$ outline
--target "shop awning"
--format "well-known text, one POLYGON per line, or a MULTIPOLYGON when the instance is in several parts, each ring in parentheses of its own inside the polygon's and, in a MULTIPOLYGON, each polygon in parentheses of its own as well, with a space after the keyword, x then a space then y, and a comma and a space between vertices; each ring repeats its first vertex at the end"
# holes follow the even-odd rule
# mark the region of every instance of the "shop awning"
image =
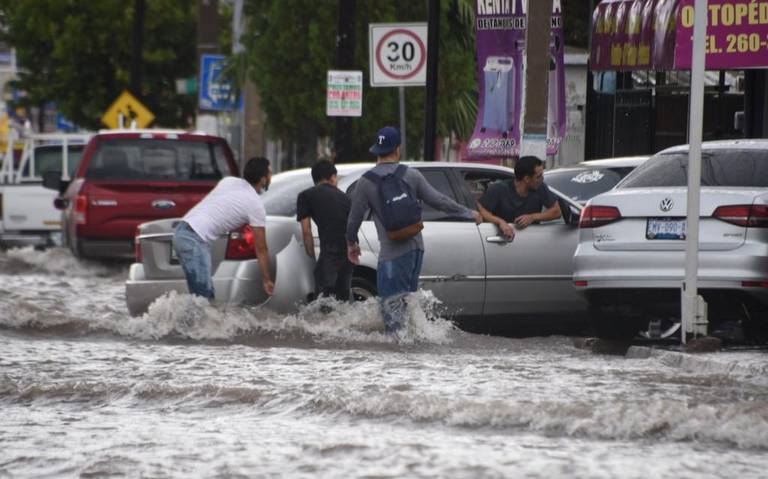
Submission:
MULTIPOLYGON (((693 32, 694 0, 602 0, 593 13, 592 47, 590 54, 591 70, 681 70, 690 69, 693 32)), ((768 0, 708 0, 707 68, 712 70, 727 69, 768 68, 768 0)))

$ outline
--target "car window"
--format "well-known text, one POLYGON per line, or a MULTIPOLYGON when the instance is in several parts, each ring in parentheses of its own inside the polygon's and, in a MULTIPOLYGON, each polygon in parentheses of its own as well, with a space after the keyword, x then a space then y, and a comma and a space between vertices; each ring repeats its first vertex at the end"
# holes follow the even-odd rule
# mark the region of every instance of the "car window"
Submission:
MULTIPOLYGON (((442 170, 430 169, 421 169, 420 171, 429 184, 441 193, 458 202, 457 198, 446 172, 442 170)), ((433 208, 425 203, 422 203, 422 217, 423 221, 434 221, 450 219, 451 215, 433 208)))
POLYGON ((599 194, 607 191, 614 187, 622 178, 621 174, 611 169, 603 168, 585 168, 583 169, 575 169, 553 170, 546 172, 545 181, 547 185, 556 189, 573 200, 580 202, 584 202, 599 194))
POLYGON ((111 139, 100 141, 88 166, 86 178, 95 179, 161 181, 190 181, 217 180, 229 172, 228 167, 222 170, 220 160, 216 158, 215 149, 211 142, 155 139, 111 139))
MULTIPOLYGON (((701 186, 768 187, 768 151, 753 149, 721 149, 702 152, 701 179, 701 186)), ((688 152, 678 152, 677 153, 663 154, 652 158, 636 169, 618 186, 619 189, 645 187, 687 186, 688 164, 688 152)))
POLYGON ((478 171, 463 171, 462 174, 464 181, 472 195, 475 202, 483 195, 490 185, 498 181, 510 180, 514 177, 510 174, 505 174, 501 172, 486 170, 480 170, 478 171))
MULTIPOLYGON (((41 179, 44 174, 49 171, 61 171, 63 167, 62 153, 63 149, 61 145, 48 145, 36 147, 34 151, 34 165, 32 165, 34 172, 34 176, 30 179, 41 179)), ((81 161, 84 145, 68 145, 68 171, 70 178, 74 175, 81 161)), ((25 179, 30 178, 31 160, 25 164, 22 175, 25 179)))

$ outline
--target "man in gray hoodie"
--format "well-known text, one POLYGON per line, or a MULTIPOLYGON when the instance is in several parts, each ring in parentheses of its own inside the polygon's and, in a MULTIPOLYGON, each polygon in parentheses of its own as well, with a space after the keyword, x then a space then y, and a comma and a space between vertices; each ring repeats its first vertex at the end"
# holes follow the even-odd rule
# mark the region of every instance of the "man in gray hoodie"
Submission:
MULTIPOLYGON (((391 239, 391 235, 384 226, 383 215, 383 205, 378 184, 364 175, 358 182, 352 193, 352 206, 347 225, 348 257, 352 263, 359 264, 360 250, 358 238, 358 232, 367 211, 372 211, 380 246, 377 270, 377 290, 381 301, 385 325, 388 331, 394 333, 402 327, 405 319, 406 295, 417 290, 424 252, 423 238, 420 232, 406 239, 391 239)), ((482 222, 482 218, 478 212, 460 205, 431 186, 418 170, 403 166, 404 172, 402 179, 418 201, 423 202, 438 210, 474 221, 478 224, 482 222)), ((377 164, 370 172, 380 178, 395 174, 399 166, 401 137, 399 130, 393 127, 384 127, 378 132, 375 143, 369 150, 379 158, 377 164)))

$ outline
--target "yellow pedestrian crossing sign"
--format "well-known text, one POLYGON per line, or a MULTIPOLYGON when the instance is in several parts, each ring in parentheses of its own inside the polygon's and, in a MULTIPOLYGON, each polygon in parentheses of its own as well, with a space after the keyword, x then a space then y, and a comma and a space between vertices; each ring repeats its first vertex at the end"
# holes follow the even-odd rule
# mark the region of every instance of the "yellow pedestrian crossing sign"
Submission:
POLYGON ((112 129, 122 127, 129 127, 135 120, 137 128, 144 128, 150 125, 156 116, 149 110, 138 100, 126 90, 113 103, 101 118, 102 123, 112 129))

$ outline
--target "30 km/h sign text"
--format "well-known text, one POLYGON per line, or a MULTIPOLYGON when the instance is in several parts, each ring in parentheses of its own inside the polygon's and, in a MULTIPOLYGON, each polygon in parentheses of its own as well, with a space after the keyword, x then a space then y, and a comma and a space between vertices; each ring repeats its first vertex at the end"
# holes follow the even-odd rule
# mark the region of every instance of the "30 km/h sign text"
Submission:
POLYGON ((404 23, 400 24, 371 24, 369 28, 370 36, 370 54, 371 86, 420 86, 426 84, 426 70, 427 50, 426 45, 427 25, 422 23, 404 23))

